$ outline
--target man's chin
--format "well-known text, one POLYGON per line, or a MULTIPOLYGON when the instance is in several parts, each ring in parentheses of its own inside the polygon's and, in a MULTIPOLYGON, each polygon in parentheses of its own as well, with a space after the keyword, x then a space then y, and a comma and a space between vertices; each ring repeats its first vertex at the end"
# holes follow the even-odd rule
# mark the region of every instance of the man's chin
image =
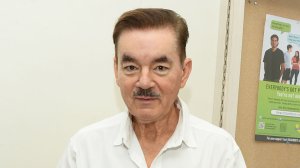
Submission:
POLYGON ((143 124, 147 124, 155 122, 157 120, 153 114, 152 115, 148 113, 138 113, 140 114, 133 115, 133 122, 137 122, 143 124))
POLYGON ((143 108, 135 108, 130 111, 131 115, 136 118, 139 119, 144 120, 148 120, 154 117, 154 115, 158 113, 157 111, 158 110, 154 108, 156 107, 145 107, 143 108))

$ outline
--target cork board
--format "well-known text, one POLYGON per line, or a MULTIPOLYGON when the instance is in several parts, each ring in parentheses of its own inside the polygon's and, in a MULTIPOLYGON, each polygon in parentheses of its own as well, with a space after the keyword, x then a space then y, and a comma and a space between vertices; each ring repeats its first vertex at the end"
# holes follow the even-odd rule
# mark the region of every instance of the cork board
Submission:
POLYGON ((255 122, 257 103, 259 76, 260 64, 263 41, 264 27, 266 14, 269 14, 296 20, 300 20, 300 0, 257 0, 257 5, 248 2, 248 0, 245 0, 245 13, 243 33, 243 37, 242 54, 240 79, 238 109, 236 135, 236 139, 244 155, 248 168, 300 168, 300 144, 289 144, 270 142, 265 142, 255 141, 255 122))

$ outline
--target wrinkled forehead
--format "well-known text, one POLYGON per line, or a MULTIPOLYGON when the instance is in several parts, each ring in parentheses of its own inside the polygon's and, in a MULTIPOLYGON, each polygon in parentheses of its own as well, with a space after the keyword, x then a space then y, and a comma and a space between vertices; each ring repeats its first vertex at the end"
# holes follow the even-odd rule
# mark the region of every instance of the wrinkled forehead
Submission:
MULTIPOLYGON (((154 27, 144 28, 138 29, 140 28, 125 29, 120 32, 120 34, 116 44, 115 47, 116 55, 120 45, 120 43, 126 43, 130 42, 130 39, 122 40, 120 41, 123 37, 129 34, 133 37, 135 36, 139 36, 139 35, 143 36, 147 34, 149 34, 149 32, 153 32, 150 34, 155 35, 159 35, 162 37, 159 39, 163 39, 164 38, 164 34, 161 34, 161 32, 167 33, 172 35, 173 38, 172 39, 174 44, 178 45, 178 40, 177 35, 173 27, 169 26, 162 26, 158 27, 154 27)), ((178 46, 175 47, 178 48, 178 46)))
POLYGON ((122 59, 121 57, 125 55, 129 55, 133 57, 139 56, 147 58, 146 56, 156 57, 165 56, 176 55, 179 57, 178 47, 176 38, 175 33, 172 29, 166 28, 157 29, 129 30, 125 31, 121 34, 119 39, 118 46, 116 49, 116 55, 118 58, 118 60, 122 59))

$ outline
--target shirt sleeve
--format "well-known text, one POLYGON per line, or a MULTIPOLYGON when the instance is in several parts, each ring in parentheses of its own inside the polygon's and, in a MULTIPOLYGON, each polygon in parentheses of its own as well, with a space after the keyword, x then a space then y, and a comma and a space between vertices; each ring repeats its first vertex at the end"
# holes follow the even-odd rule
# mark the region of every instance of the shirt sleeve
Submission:
POLYGON ((226 160, 226 162, 224 168, 247 168, 246 164, 241 151, 240 149, 234 140, 233 140, 231 148, 229 151, 230 151, 226 160))
POLYGON ((72 141, 70 141, 70 142, 67 148, 66 148, 64 153, 57 167, 58 168, 77 168, 76 163, 76 153, 74 147, 72 143, 72 141))
POLYGON ((234 160, 232 168, 246 168, 245 160, 244 159, 240 150, 236 152, 234 158, 234 160))
POLYGON ((228 159, 224 167, 225 168, 246 168, 246 165, 243 157, 240 151, 238 151, 234 153, 235 154, 231 156, 233 157, 228 158, 228 159))
POLYGON ((266 50, 264 54, 263 61, 264 63, 266 60, 265 61, 266 57, 265 59, 266 55, 266 54, 268 50, 266 50))
POLYGON ((284 57, 285 57, 283 52, 280 53, 282 53, 281 56, 282 54, 281 59, 281 63, 285 63, 285 61, 284 57))

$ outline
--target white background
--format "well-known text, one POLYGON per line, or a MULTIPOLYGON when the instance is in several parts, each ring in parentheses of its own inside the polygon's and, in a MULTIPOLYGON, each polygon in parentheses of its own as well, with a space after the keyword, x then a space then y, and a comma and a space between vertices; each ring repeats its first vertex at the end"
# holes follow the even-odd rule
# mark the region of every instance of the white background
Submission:
POLYGON ((187 55, 193 59, 193 70, 187 85, 181 92, 181 96, 187 103, 194 114, 211 122, 218 122, 214 120, 215 102, 221 94, 213 92, 217 84, 215 80, 222 77, 214 74, 223 67, 217 62, 223 58, 218 53, 219 41, 225 38, 219 35, 220 29, 225 29, 224 21, 220 16, 225 16, 224 7, 227 1, 214 0, 210 1, 200 0, 179 1, 169 0, 91 0, 87 1, 81 0, 0 0, 0 168, 51 168, 55 167, 71 135, 77 130, 82 127, 122 111, 124 106, 113 76, 113 60, 114 52, 112 38, 113 26, 117 19, 124 11, 140 7, 161 7, 173 9, 186 19, 190 30, 190 37, 187 47, 187 55))

